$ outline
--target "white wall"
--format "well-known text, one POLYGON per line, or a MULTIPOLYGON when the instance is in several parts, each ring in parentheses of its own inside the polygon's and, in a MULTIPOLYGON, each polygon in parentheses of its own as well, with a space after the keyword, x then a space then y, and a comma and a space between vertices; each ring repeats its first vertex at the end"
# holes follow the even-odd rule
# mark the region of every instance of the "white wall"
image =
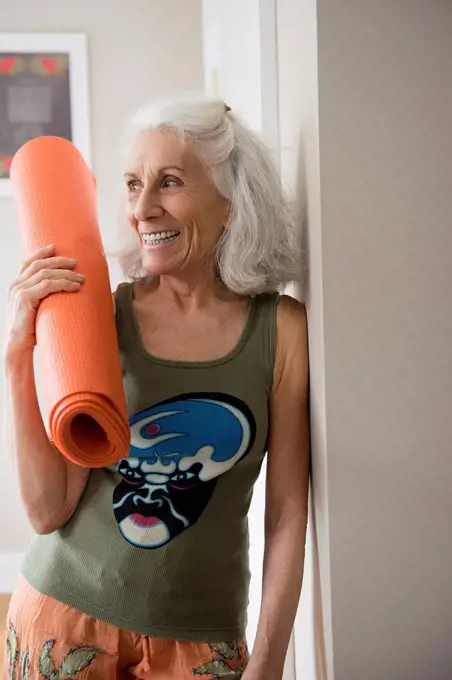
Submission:
POLYGON ((277 100, 278 102, 276 47, 276 0, 203 0, 204 34, 204 63, 206 90, 209 95, 223 97, 226 103, 239 115, 243 117, 252 128, 260 133, 276 157, 279 153, 278 142, 277 100))
POLYGON ((452 317, 449 310, 452 287, 452 204, 451 199, 452 151, 451 121, 452 5, 448 0, 303 0, 283 36, 283 50, 292 35, 292 96, 286 100, 286 119, 295 138, 300 129, 308 183, 310 272, 308 303, 311 341, 314 495, 319 564, 315 595, 322 603, 324 653, 318 677, 330 680, 400 680, 446 680, 452 666, 450 635, 452 601, 451 568, 452 464, 451 373, 452 317))
POLYGON ((262 129, 262 119, 260 103, 261 93, 259 14, 259 0, 230 0, 226 3, 219 0, 203 0, 205 73, 207 91, 213 95, 218 94, 256 130, 262 129))
MULTIPOLYGON (((174 0, 169 3, 151 0, 74 0, 63 2, 56 0, 16 0, 12 2, 0 1, 0 27, 2 31, 27 32, 81 32, 87 34, 89 42, 92 152, 93 168, 98 178, 100 220, 106 244, 113 243, 118 211, 117 187, 121 172, 118 149, 118 142, 126 117, 138 106, 147 100, 178 93, 185 90, 203 90, 203 75, 200 0, 174 0)), ((6 573, 6 553, 23 551, 30 533, 22 511, 10 461, 10 453, 2 447, 0 485, 0 572, 6 573)), ((0 308, 4 309, 7 289, 17 270, 21 257, 16 221, 11 200, 0 197, 1 250, 0 255, 0 308)), ((4 333, 4 314, 0 318, 0 338, 4 333)), ((113 270, 113 281, 118 273, 113 270)), ((0 413, 4 409, 0 401, 0 413)))
MULTIPOLYGON (((329 616, 329 559, 322 560, 322 588, 320 582, 315 527, 319 527, 320 540, 328 535, 327 499, 321 491, 325 486, 326 474, 322 464, 326 453, 323 378, 324 373, 321 262, 318 256, 320 231, 319 215, 315 211, 315 202, 320 190, 320 178, 318 170, 318 153, 316 146, 317 124, 315 106, 317 86, 316 63, 317 56, 315 35, 306 33, 304 26, 309 25, 309 8, 306 2, 287 0, 277 0, 278 76, 279 86, 278 111, 281 151, 281 172, 284 184, 294 201, 297 218, 303 225, 306 220, 305 211, 306 195, 309 194, 311 239, 304 238, 304 247, 309 246, 308 260, 310 280, 304 295, 308 308, 310 337, 311 391, 313 465, 316 481, 323 480, 317 486, 314 500, 311 494, 302 592, 294 632, 295 667, 297 680, 324 680, 315 648, 322 645, 323 631, 320 596, 323 590, 326 621, 329 616), (305 149, 301 147, 307 128, 311 144, 305 149)), ((324 556, 328 554, 328 541, 324 539, 320 547, 324 556)), ((320 653, 320 663, 324 657, 320 653)))

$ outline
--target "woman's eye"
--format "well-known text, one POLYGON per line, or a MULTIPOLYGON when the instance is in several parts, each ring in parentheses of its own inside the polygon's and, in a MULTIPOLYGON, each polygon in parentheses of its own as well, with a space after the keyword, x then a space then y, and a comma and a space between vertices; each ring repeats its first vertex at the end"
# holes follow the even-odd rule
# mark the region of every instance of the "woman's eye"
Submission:
POLYGON ((129 191, 129 192, 133 193, 137 191, 139 187, 139 182, 135 181, 137 180, 132 180, 127 183, 127 187, 129 191))
POLYGON ((163 180, 162 186, 165 188, 170 188, 175 187, 180 185, 180 181, 173 177, 165 177, 163 180))

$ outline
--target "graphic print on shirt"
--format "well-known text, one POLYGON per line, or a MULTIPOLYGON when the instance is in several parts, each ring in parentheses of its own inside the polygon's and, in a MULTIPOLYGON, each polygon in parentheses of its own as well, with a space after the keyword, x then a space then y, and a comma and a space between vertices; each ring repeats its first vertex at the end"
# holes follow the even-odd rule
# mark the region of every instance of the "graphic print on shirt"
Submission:
POLYGON ((121 460, 114 468, 123 478, 113 493, 113 507, 116 520, 123 537, 134 546, 151 549, 164 545, 194 524, 200 517, 211 498, 219 476, 227 472, 248 454, 254 442, 256 429, 254 417, 245 403, 231 396, 220 393, 194 393, 179 396, 153 406, 130 418, 131 438, 130 456, 121 460))

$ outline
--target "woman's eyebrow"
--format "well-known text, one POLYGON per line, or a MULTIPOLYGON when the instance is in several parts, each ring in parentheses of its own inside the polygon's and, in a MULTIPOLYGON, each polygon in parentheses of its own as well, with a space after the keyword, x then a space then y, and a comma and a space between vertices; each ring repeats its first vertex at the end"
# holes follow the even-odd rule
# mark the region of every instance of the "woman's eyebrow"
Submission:
MULTIPOLYGON (((165 166, 158 169, 159 174, 173 170, 175 170, 181 174, 185 174, 185 170, 181 167, 176 165, 171 165, 169 166, 165 166)), ((130 171, 128 171, 124 173, 124 177, 126 178, 133 179, 138 179, 138 177, 135 172, 130 171)))
POLYGON ((171 170, 175 170, 182 174, 186 173, 185 172, 184 169, 179 166, 175 165, 170 165, 168 166, 167 166, 160 168, 160 172, 166 172, 171 170))

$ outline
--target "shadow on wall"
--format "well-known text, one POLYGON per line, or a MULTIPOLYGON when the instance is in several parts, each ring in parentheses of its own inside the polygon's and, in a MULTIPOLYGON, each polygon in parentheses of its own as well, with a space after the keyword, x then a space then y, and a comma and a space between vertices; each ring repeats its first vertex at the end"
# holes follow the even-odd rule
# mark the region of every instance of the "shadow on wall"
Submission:
MULTIPOLYGON (((311 459, 311 480, 309 492, 310 498, 309 508, 310 520, 309 525, 311 534, 312 560, 313 610, 314 657, 315 665, 315 677, 319 680, 326 680, 327 676, 326 663, 326 655, 324 633, 322 592, 321 587, 319 555, 316 526, 315 507, 313 496, 313 487, 312 480, 313 468, 311 459)), ((309 280, 308 255, 310 251, 309 234, 309 215, 306 158, 303 135, 299 134, 299 145, 296 186, 298 187, 294 207, 296 222, 301 225, 301 240, 303 255, 303 272, 299 286, 299 299, 306 300, 309 293, 309 280)), ((311 423, 313 417, 311 411, 311 423)))
POLYGON ((316 676, 319 680, 327 680, 325 647, 323 617, 322 596, 320 578, 319 555, 317 542, 315 516, 314 504, 312 501, 312 491, 311 493, 311 526, 312 542, 313 564, 313 592, 314 606, 313 610, 314 618, 313 624, 314 630, 314 645, 316 676))

